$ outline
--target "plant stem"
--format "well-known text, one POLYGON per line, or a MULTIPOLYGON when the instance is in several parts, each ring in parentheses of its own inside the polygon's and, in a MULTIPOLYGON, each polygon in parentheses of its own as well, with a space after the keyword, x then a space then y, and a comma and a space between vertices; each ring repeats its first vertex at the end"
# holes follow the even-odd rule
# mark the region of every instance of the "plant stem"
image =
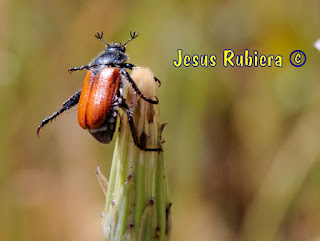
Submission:
MULTIPOLYGON (((169 240, 170 228, 171 224, 170 219, 170 210, 171 204, 168 200, 168 185, 167 178, 163 156, 163 151, 156 152, 152 151, 144 151, 138 148, 133 142, 132 135, 126 114, 123 114, 120 119, 120 129, 117 139, 112 164, 109 183, 102 178, 102 174, 97 170, 98 177, 101 185, 106 189, 106 199, 105 214, 103 218, 103 227, 105 236, 108 241, 125 241, 129 240, 140 241, 158 240, 160 241, 169 240)), ((160 121, 159 106, 156 104, 151 104, 145 101, 134 92, 129 90, 126 102, 132 113, 139 141, 148 148, 157 148, 161 147, 161 133, 164 125, 160 121)), ((155 99, 157 95, 157 89, 152 72, 145 68, 138 67, 133 69, 131 76, 142 93, 148 98, 155 99)))

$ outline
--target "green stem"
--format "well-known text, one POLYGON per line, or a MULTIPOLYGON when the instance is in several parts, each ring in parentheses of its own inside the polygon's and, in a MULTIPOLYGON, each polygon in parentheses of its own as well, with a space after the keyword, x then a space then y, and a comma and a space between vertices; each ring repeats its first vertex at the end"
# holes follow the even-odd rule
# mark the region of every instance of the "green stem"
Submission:
MULTIPOLYGON (((133 143, 131 131, 126 115, 124 113, 120 119, 120 129, 116 143, 106 197, 105 213, 103 223, 103 227, 106 239, 109 241, 142 241, 157 240, 162 241, 169 240, 170 226, 170 210, 171 204, 168 200, 168 184, 163 156, 163 152, 158 152, 142 151, 133 143)), ((161 132, 163 128, 160 121, 159 106, 146 102, 135 93, 129 91, 126 102, 131 109, 138 137, 145 135, 147 136, 145 143, 147 148, 156 148, 161 147, 161 132)), ((157 95, 157 90, 153 75, 150 70, 143 68, 135 68, 132 72, 131 76, 143 94, 147 97, 154 99, 157 95)), ((100 182, 106 183, 106 179, 100 182)))

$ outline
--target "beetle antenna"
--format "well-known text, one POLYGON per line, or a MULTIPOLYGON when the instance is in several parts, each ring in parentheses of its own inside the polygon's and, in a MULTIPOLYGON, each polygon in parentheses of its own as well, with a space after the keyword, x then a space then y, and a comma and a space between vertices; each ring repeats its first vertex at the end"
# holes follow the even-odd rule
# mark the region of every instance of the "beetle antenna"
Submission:
POLYGON ((131 39, 130 39, 123 44, 124 45, 125 45, 132 40, 136 38, 139 34, 139 33, 134 30, 133 35, 131 31, 130 32, 131 39))
POLYGON ((109 47, 109 44, 102 38, 103 36, 103 31, 101 31, 101 35, 97 30, 97 32, 94 36, 98 39, 104 42, 107 47, 109 47))

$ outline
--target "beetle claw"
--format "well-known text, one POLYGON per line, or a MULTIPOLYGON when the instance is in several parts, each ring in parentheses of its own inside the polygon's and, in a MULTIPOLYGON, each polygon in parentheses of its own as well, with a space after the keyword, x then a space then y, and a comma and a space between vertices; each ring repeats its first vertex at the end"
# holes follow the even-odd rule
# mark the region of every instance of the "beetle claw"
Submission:
POLYGON ((40 138, 39 133, 42 127, 41 124, 37 129, 37 134, 38 138, 40 138))

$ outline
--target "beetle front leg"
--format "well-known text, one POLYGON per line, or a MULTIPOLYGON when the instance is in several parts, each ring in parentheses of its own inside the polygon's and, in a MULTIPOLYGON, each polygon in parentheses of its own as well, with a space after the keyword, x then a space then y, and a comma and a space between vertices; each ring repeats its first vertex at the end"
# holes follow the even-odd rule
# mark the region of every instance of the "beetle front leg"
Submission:
POLYGON ((136 66, 130 63, 124 63, 119 65, 123 68, 127 68, 131 70, 135 67, 136 67, 136 66))
POLYGON ((77 104, 78 104, 80 98, 81 92, 81 90, 78 91, 66 101, 63 103, 63 107, 59 110, 56 112, 51 116, 43 120, 37 129, 37 134, 39 138, 39 133, 42 127, 46 125, 49 121, 51 121, 61 114, 65 111, 66 111, 71 108, 77 104))
POLYGON ((127 79, 131 84, 133 88, 140 97, 146 101, 152 104, 158 104, 158 100, 156 96, 156 100, 152 100, 145 97, 141 92, 135 83, 132 79, 130 75, 123 69, 121 69, 121 72, 127 79))
POLYGON ((120 106, 120 107, 124 109, 127 115, 129 124, 133 139, 135 145, 140 149, 144 151, 153 151, 158 152, 163 151, 162 148, 147 148, 142 145, 139 140, 136 129, 135 125, 133 121, 132 114, 128 106, 125 102, 125 100, 123 100, 123 101, 120 106))
POLYGON ((85 65, 83 65, 79 67, 76 67, 68 69, 68 72, 71 73, 71 72, 85 69, 89 70, 91 66, 85 65))

